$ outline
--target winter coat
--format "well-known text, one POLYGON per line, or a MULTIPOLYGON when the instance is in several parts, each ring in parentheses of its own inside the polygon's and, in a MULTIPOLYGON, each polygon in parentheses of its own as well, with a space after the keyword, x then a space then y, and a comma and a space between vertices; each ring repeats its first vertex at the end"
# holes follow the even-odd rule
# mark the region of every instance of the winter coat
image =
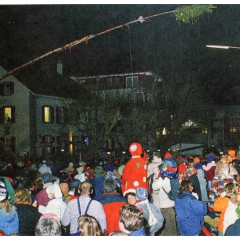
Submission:
POLYGON ((35 228, 38 221, 41 215, 38 211, 38 209, 29 204, 15 204, 16 207, 19 219, 19 235, 22 236, 35 236, 35 228))
POLYGON ((237 219, 236 222, 229 226, 226 230, 224 236, 240 236, 240 219, 237 219))
POLYGON ((147 171, 147 179, 150 175, 154 174, 156 179, 158 177, 159 169, 159 165, 163 164, 163 162, 161 158, 157 158, 159 159, 155 159, 150 163, 148 164, 147 171))
POLYGON ((51 168, 44 163, 43 165, 42 163, 42 165, 39 169, 38 171, 43 174, 47 172, 48 173, 52 174, 51 168))
POLYGON ((208 201, 207 186, 207 182, 204 176, 205 172, 204 174, 204 170, 200 169, 198 169, 197 172, 197 176, 199 181, 201 193, 202 199, 202 201, 206 202, 208 201))
POLYGON ((223 228, 223 236, 225 233, 226 229, 238 219, 238 216, 236 212, 237 204, 233 203, 230 198, 228 205, 228 206, 226 210, 224 215, 223 228))
POLYGON ((194 192, 196 192, 198 196, 198 198, 201 202, 202 200, 202 198, 200 184, 198 178, 196 174, 191 175, 188 179, 189 180, 192 182, 194 188, 194 192))
POLYGON ((156 224, 153 225, 148 227, 149 236, 154 236, 155 233, 159 230, 160 230, 163 225, 164 219, 164 218, 160 210, 153 204, 149 202, 147 201, 149 200, 143 200, 145 201, 141 201, 135 204, 143 213, 146 220, 148 222, 150 217, 150 213, 149 209, 153 212, 152 213, 157 220, 156 224), (148 207, 149 205, 149 208, 148 207))
POLYGON ((138 230, 134 231, 127 235, 132 236, 146 236, 145 230, 144 226, 142 227, 138 230))
POLYGON ((215 161, 212 161, 210 162, 206 165, 202 165, 202 167, 206 174, 206 180, 208 181, 212 181, 215 174, 216 165, 215 161))
POLYGON ((164 178, 164 180, 161 176, 160 178, 154 180, 153 184, 152 185, 153 190, 159 190, 158 201, 156 204, 154 200, 153 204, 160 208, 170 208, 175 206, 174 201, 170 200, 166 192, 168 192, 171 190, 170 179, 167 177, 164 178), (165 188, 165 192, 164 190, 165 188))
POLYGON ((177 194, 174 201, 175 203, 175 211, 176 211, 178 227, 181 235, 184 236, 193 236, 198 235, 201 231, 203 227, 204 223, 204 217, 207 213, 207 206, 202 202, 198 200, 192 195, 191 191, 186 191, 188 192, 184 192, 177 194))
POLYGON ((12 206, 9 214, 6 213, 6 209, 4 208, 0 208, 0 229, 8 236, 13 233, 18 233, 19 231, 19 220, 17 212, 15 206, 12 206))
POLYGON ((104 192, 104 184, 103 186, 105 179, 105 177, 103 176, 95 176, 89 181, 92 183, 94 190, 94 194, 93 199, 95 200, 99 200, 99 199, 104 192))
POLYGON ((112 193, 106 193, 101 196, 99 200, 99 201, 102 205, 104 209, 105 215, 106 213, 107 227, 107 234, 109 234, 115 230, 120 230, 119 227, 119 223, 120 217, 119 212, 121 207, 125 205, 126 205, 127 202, 125 198, 121 196, 118 192, 114 192, 112 193))
POLYGON ((220 196, 214 201, 213 206, 213 210, 216 212, 220 212, 220 216, 218 226, 218 230, 219 232, 223 232, 223 227, 224 215, 227 208, 228 207, 229 199, 228 197, 224 197, 220 196))

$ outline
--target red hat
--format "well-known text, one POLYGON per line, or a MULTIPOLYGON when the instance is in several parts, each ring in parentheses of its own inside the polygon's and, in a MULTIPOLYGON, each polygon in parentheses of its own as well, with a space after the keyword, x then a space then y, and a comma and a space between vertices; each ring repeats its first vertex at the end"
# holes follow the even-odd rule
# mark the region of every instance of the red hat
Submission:
POLYGON ((130 143, 129 150, 130 154, 133 156, 138 156, 142 154, 143 152, 142 147, 139 143, 135 142, 134 141, 131 145, 130 143))
POLYGON ((164 157, 165 159, 168 158, 172 158, 172 155, 168 152, 167 152, 164 157))

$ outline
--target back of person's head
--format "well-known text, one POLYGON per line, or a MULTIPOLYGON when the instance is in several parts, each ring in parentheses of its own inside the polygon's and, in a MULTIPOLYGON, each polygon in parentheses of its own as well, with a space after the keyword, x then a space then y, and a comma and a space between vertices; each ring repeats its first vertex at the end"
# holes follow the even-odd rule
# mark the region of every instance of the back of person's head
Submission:
POLYGON ((124 232, 119 230, 116 230, 114 231, 107 236, 130 236, 128 234, 124 232))
POLYGON ((84 182, 80 184, 79 189, 80 191, 80 195, 86 195, 84 194, 90 195, 93 191, 93 187, 91 183, 87 181, 84 181, 84 182))
POLYGON ((107 193, 113 192, 117 192, 117 186, 116 182, 113 178, 109 178, 105 180, 104 183, 104 192, 107 193))
POLYGON ((56 219, 52 218, 45 218, 37 223, 35 230, 35 235, 38 236, 60 236, 62 235, 61 230, 61 226, 56 219))
POLYGON ((122 222, 126 230, 127 229, 129 231, 135 231, 140 229, 144 224, 144 217, 143 213, 139 208, 134 205, 125 205, 121 207, 120 212, 120 222, 122 222))
POLYGON ((226 192, 227 196, 235 195, 236 196, 238 194, 236 186, 234 183, 229 183, 225 185, 224 189, 226 192))
POLYGON ((192 186, 193 186, 192 182, 189 180, 183 180, 180 185, 180 187, 179 191, 181 192, 185 192, 191 190, 192 190, 192 186))
POLYGON ((29 202, 30 205, 32 203, 30 194, 26 188, 22 187, 19 188, 17 188, 14 195, 14 203, 16 204, 18 203, 29 202))
POLYGON ((87 215, 83 215, 79 217, 78 222, 80 230, 82 234, 82 236, 102 236, 101 228, 99 224, 96 219, 92 216, 87 215))

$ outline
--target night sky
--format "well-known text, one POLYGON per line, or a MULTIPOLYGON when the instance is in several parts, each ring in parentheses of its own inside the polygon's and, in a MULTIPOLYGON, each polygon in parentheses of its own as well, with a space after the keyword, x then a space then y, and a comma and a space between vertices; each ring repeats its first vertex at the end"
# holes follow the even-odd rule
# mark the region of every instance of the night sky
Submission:
MULTIPOLYGON (((206 48, 206 44, 240 46, 240 5, 232 4, 213 4, 218 8, 214 8, 210 14, 206 13, 190 24, 178 22, 173 14, 168 14, 152 18, 144 23, 137 22, 112 31, 89 40, 88 44, 82 43, 72 48, 51 55, 36 62, 36 66, 45 64, 55 67, 58 60, 62 60, 64 67, 64 74, 82 76, 135 72, 153 71, 163 79, 169 79, 169 76, 196 76, 201 83, 205 85, 206 90, 214 99, 217 105, 240 103, 239 91, 240 87, 240 49, 223 50, 206 48)), ((48 52, 91 34, 96 34, 111 28, 134 20, 141 16, 147 17, 151 15, 174 10, 181 5, 175 4, 149 4, 117 4, 111 5, 107 4, 69 5, 0 5, 0 65, 9 71, 48 52)))

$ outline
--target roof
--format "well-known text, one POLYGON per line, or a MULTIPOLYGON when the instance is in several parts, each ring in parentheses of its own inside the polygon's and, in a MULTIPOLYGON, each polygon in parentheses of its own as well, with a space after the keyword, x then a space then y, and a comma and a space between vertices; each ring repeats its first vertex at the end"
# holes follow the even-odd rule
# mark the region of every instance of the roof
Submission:
POLYGON ((12 74, 13 76, 30 90, 34 93, 37 94, 52 96, 67 98, 78 98, 80 95, 84 99, 88 99, 91 95, 84 87, 80 85, 69 77, 60 74, 54 69, 49 69, 44 71, 34 65, 29 66, 24 68, 19 71, 12 74))

